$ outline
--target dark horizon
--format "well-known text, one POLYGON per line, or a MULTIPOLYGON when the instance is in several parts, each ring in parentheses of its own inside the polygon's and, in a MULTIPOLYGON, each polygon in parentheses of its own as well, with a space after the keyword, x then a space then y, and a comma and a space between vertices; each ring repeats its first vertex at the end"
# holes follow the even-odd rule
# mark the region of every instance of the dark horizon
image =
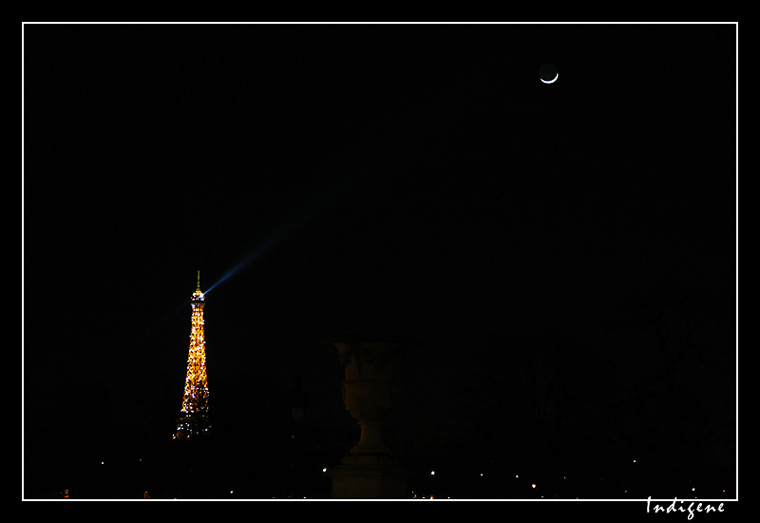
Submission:
MULTIPOLYGON (((298 379, 310 401, 304 463, 338 459, 348 451, 357 428, 340 401, 341 369, 325 338, 407 336, 419 342, 405 359, 403 393, 388 433, 412 467, 447 466, 464 474, 486 466, 549 476, 604 474, 629 481, 638 496, 668 492, 706 474, 715 479, 715 497, 734 497, 736 470, 737 115, 736 26, 731 24, 457 25, 31 25, 24 25, 23 401, 25 494, 34 498, 64 489, 68 477, 93 478, 101 455, 148 456, 169 467, 165 446, 180 408, 196 270, 205 296, 210 406, 220 478, 237 451, 252 446, 272 470, 290 454, 288 400, 298 379), (555 64, 560 78, 551 85, 539 81, 540 67, 555 64), (677 469, 678 478, 654 477, 677 469)), ((490 497, 536 494, 500 479, 483 488, 490 497)), ((576 489, 594 497, 631 496, 585 478, 576 489)), ((458 483, 448 478, 451 495, 474 494, 469 480, 458 483)), ((325 493, 324 479, 309 470, 312 492, 325 493)))

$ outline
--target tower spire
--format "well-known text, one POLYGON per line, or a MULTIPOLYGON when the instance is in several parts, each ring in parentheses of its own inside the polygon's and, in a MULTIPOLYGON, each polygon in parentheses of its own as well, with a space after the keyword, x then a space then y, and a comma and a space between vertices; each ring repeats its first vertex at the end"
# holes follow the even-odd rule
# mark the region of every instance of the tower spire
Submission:
POLYGON ((197 273, 197 289, 195 290, 199 291, 201 290, 200 285, 200 270, 198 270, 197 273))

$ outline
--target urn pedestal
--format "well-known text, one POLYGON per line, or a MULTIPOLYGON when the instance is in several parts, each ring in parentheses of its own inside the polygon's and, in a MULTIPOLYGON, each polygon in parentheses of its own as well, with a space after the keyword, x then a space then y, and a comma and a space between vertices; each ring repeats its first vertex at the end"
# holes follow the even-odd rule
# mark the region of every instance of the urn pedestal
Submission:
POLYGON ((328 471, 332 482, 332 498, 368 499, 376 498, 406 498, 408 493, 406 487, 408 474, 393 456, 382 437, 383 424, 395 404, 400 385, 399 373, 403 357, 410 345, 405 341, 367 341, 360 339, 342 339, 329 342, 337 348, 339 359, 345 370, 345 379, 343 383, 343 399, 347 410, 362 428, 359 441, 351 450, 349 455, 343 458, 340 464, 328 471))

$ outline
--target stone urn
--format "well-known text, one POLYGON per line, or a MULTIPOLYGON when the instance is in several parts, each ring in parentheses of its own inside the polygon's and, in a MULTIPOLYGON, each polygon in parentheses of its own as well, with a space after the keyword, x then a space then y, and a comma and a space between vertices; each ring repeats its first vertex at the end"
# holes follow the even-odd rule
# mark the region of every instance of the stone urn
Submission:
POLYGON ((406 481, 407 475, 383 440, 383 424, 395 404, 400 387, 400 370, 404 355, 412 345, 406 340, 367 340, 359 338, 347 338, 327 341, 337 349, 339 359, 345 370, 345 379, 343 383, 343 399, 346 409, 362 428, 359 441, 337 467, 329 471, 333 483, 332 498, 406 498, 406 481))

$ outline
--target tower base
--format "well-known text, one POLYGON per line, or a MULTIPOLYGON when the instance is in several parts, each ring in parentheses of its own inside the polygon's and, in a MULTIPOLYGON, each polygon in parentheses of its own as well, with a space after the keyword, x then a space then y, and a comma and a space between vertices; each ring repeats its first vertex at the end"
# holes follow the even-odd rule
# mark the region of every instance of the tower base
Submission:
POLYGON ((173 435, 173 439, 178 440, 186 440, 195 437, 206 436, 210 428, 208 417, 202 414, 196 414, 194 415, 184 415, 177 420, 177 427, 175 432, 173 435))

